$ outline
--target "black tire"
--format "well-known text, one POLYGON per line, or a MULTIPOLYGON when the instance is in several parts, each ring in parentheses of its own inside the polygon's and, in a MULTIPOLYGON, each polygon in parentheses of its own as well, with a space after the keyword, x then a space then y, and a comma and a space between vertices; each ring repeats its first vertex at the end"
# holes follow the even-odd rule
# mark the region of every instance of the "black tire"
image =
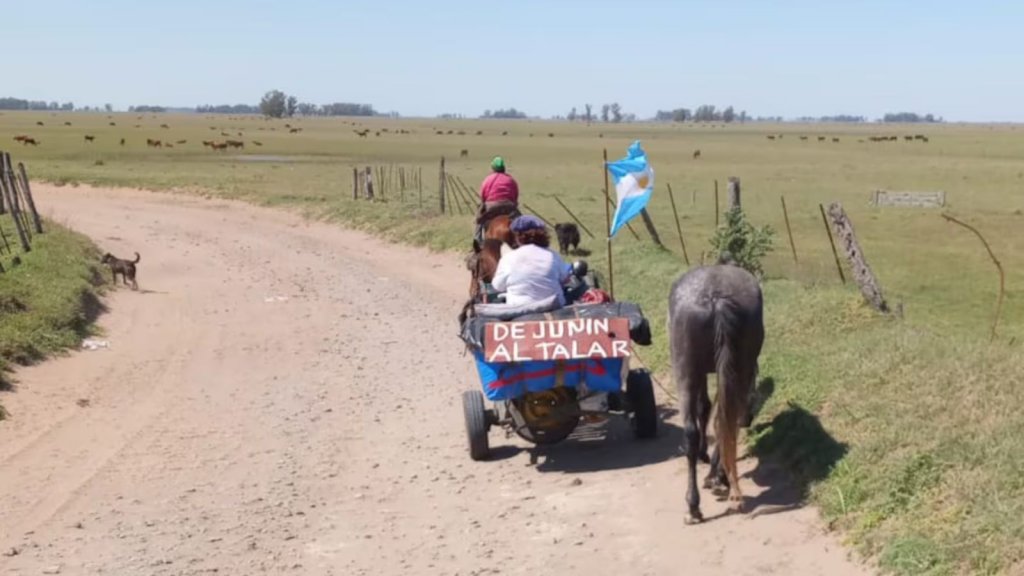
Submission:
POLYGON ((635 437, 642 439, 654 438, 657 434, 658 422, 657 408, 651 376, 647 370, 634 369, 630 371, 627 377, 627 396, 629 400, 631 412, 630 421, 635 437))
POLYGON ((465 422, 470 455, 472 459, 478 461, 487 459, 489 452, 488 430, 489 426, 483 395, 479 390, 464 391, 462 396, 465 422))

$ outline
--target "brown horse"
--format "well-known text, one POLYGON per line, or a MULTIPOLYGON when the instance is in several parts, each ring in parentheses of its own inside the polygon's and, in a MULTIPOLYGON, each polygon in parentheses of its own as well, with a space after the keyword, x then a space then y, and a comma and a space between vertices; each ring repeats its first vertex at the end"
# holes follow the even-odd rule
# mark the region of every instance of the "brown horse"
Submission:
POLYGON ((485 242, 490 239, 497 240, 515 248, 515 239, 511 229, 511 223, 512 217, 509 215, 497 215, 488 222, 484 231, 484 238, 485 242))
POLYGON ((492 281, 501 257, 502 240, 490 238, 486 238, 482 247, 467 259, 467 267, 471 272, 471 282, 469 294, 471 300, 477 301, 481 294, 481 283, 488 283, 492 281))

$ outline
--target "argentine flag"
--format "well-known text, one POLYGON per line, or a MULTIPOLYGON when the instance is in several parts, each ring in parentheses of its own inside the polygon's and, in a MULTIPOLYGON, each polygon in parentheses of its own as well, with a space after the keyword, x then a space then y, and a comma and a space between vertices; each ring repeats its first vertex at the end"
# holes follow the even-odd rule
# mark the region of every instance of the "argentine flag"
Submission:
POLYGON ((627 156, 617 161, 605 163, 614 180, 617 196, 617 206, 609 236, 614 236, 619 229, 643 210, 649 201, 653 190, 654 182, 654 173, 647 161, 646 153, 642 149, 638 139, 627 149, 627 156))

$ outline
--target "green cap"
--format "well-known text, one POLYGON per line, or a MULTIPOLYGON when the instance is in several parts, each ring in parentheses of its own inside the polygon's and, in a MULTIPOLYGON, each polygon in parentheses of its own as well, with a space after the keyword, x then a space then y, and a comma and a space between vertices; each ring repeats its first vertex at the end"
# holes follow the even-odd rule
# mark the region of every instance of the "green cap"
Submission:
POLYGON ((503 158, 499 156, 495 156, 491 163, 491 167, 493 171, 498 172, 505 172, 505 164, 503 158))

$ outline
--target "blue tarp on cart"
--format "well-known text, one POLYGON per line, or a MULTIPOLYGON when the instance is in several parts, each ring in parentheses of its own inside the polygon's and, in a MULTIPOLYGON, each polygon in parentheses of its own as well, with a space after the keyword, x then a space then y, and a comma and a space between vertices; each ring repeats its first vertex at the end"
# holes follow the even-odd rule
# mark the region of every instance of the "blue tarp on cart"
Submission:
POLYGON ((586 359, 563 361, 543 361, 512 363, 487 363, 480 349, 473 349, 473 354, 485 396, 492 401, 502 401, 517 398, 528 392, 537 392, 555 388, 560 371, 563 386, 577 389, 583 382, 588 390, 596 392, 619 392, 622 388, 623 358, 597 359, 586 359))

